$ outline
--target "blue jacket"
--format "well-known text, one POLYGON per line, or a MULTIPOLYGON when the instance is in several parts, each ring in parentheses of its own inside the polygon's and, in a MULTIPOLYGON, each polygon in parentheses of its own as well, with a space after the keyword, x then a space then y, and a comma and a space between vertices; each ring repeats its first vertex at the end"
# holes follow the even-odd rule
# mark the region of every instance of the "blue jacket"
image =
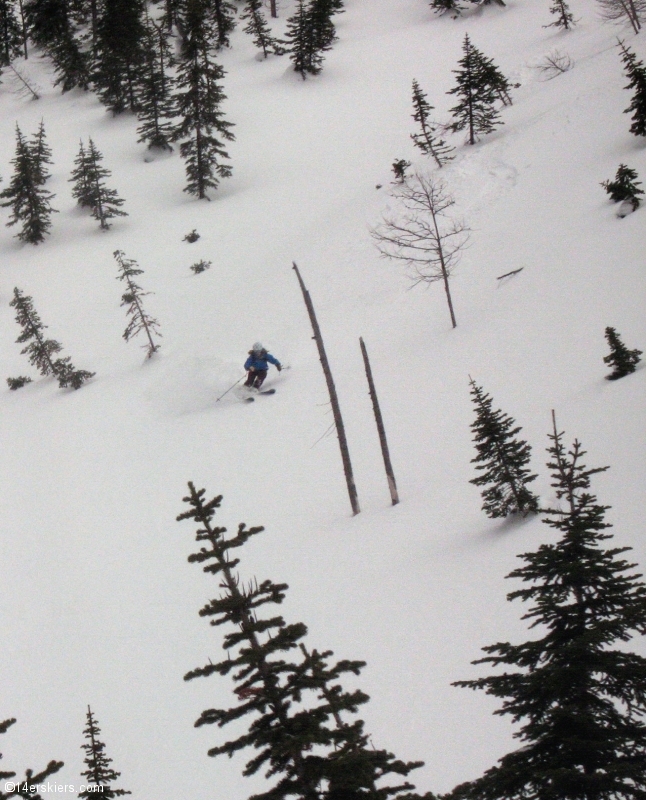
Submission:
POLYGON ((248 370, 252 368, 256 371, 264 370, 268 370, 268 362, 276 366, 280 366, 280 362, 267 352, 264 350, 257 354, 252 351, 249 351, 249 356, 244 365, 244 369, 248 370))

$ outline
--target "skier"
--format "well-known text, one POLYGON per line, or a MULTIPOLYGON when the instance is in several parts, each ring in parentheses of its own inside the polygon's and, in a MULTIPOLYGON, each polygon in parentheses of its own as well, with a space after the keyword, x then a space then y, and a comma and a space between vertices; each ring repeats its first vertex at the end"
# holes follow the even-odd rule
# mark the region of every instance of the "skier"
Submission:
POLYGON ((268 363, 274 364, 279 372, 283 369, 280 362, 266 350, 260 342, 256 342, 249 352, 249 356, 244 365, 244 369, 248 371, 248 375, 244 385, 251 389, 260 389, 267 375, 268 369, 268 363))

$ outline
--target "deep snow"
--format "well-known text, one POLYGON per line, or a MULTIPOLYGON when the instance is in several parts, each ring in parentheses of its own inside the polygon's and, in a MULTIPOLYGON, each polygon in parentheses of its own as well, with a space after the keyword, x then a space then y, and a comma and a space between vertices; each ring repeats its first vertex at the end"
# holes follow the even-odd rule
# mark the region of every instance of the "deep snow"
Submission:
MULTIPOLYGON (((123 785, 140 798, 215 797, 243 800, 263 783, 240 776, 244 758, 209 760, 205 751, 233 732, 191 727, 202 709, 233 702, 227 679, 181 681, 187 671, 220 654, 221 635, 196 614, 218 587, 185 559, 193 548, 193 528, 175 522, 188 479, 225 498, 219 524, 264 524, 267 531, 244 549, 240 575, 289 582, 284 617, 309 625, 311 645, 369 662, 358 684, 373 697, 363 714, 375 745, 427 764, 414 775, 419 790, 443 791, 477 775, 513 746, 512 728, 488 698, 450 687, 450 681, 483 673, 469 664, 484 644, 526 636, 521 606, 504 601, 515 557, 553 535, 538 519, 514 523, 486 519, 473 485, 469 373, 518 421, 532 445, 542 498, 551 499, 544 454, 552 407, 569 439, 583 440, 589 466, 612 465, 594 484, 620 545, 632 545, 636 561, 646 564, 642 511, 646 503, 645 369, 617 383, 606 383, 604 327, 615 326, 628 346, 644 349, 644 208, 620 221, 600 186, 624 161, 646 177, 645 143, 628 134, 626 81, 615 44, 618 32, 644 58, 644 37, 601 23, 591 3, 571 2, 580 24, 568 34, 541 27, 550 21, 547 2, 512 0, 506 8, 485 8, 455 20, 434 18, 425 0, 346 0, 347 12, 337 18, 339 39, 318 78, 302 82, 284 58, 258 62, 249 39, 238 29, 223 57, 227 114, 237 138, 229 147, 234 173, 207 204, 184 195, 184 167, 178 155, 147 162, 132 116, 111 117, 92 94, 61 94, 51 86, 51 67, 34 55, 21 67, 42 89, 38 102, 22 98, 6 75, 0 91, 1 175, 8 184, 16 120, 27 135, 44 119, 55 162, 49 187, 56 195, 52 237, 38 247, 18 243, 11 229, 0 228, 0 376, 34 374, 14 342, 19 332, 9 302, 15 285, 31 296, 42 319, 77 367, 97 371, 96 379, 75 393, 39 378, 18 392, 0 391, 2 622, 2 716, 19 718, 2 742, 6 768, 39 767, 52 757, 67 762, 55 782, 79 784, 85 707, 91 703, 123 785), (474 235, 452 284, 458 327, 452 331, 441 285, 413 290, 400 265, 380 259, 368 232, 388 207, 391 161, 405 156, 420 170, 433 166, 412 148, 411 81, 417 78, 441 120, 454 99, 446 96, 465 33, 520 86, 499 130, 471 148, 456 137, 457 159, 442 171, 474 235), (106 233, 74 205, 67 181, 80 140, 92 135, 129 214, 106 233), (344 414, 363 513, 351 518, 335 437, 323 437, 332 420, 311 331, 291 264, 297 261, 316 305, 344 414), (148 309, 161 322, 162 350, 146 364, 138 345, 121 340, 125 322, 112 252, 117 248, 138 261, 148 309), (239 377, 247 349, 259 338, 292 369, 269 378, 278 393, 253 404, 214 399, 239 377), (358 343, 361 334, 371 356, 402 503, 390 508, 358 343), (573 70, 543 83, 534 64, 555 47, 573 56, 573 70), (196 277, 188 267, 202 257, 214 265, 196 277), (522 266, 523 271, 502 284, 495 277, 522 266), (194 227, 202 236, 194 245, 181 240, 194 227)), ((280 25, 292 6, 283 2, 280 25)))

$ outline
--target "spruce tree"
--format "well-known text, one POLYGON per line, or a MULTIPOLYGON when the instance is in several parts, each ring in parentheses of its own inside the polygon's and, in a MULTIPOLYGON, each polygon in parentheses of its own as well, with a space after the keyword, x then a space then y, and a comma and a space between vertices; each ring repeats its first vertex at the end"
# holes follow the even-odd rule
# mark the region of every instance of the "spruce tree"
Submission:
POLYGON ((336 32, 332 17, 336 12, 334 0, 311 0, 308 12, 309 19, 313 34, 315 49, 319 52, 330 50, 336 38, 336 32))
MULTIPOLYGON (((10 227, 21 221, 22 227, 16 237, 22 241, 37 245, 43 241, 51 226, 50 214, 55 212, 50 203, 54 195, 41 187, 47 177, 46 166, 48 162, 47 150, 39 151, 27 142, 16 124, 16 153, 12 163, 15 169, 10 185, 0 193, 0 206, 12 208, 12 214, 6 226, 10 227)), ((44 146, 44 131, 42 142, 44 146)))
POLYGON ((235 27, 235 19, 234 14, 236 10, 234 6, 226 0, 205 0, 211 22, 211 28, 215 37, 215 45, 217 50, 230 46, 230 35, 235 27))
POLYGON ((79 793, 77 797, 92 800, 98 794, 108 800, 131 793, 130 791, 113 787, 113 783, 118 779, 121 773, 114 770, 110 765, 113 761, 105 753, 105 745, 99 738, 101 732, 97 722, 92 713, 90 706, 88 706, 87 715, 87 723, 83 733, 87 743, 80 746, 86 753, 84 761, 88 769, 81 773, 85 780, 85 789, 79 793))
POLYGON ((202 199, 207 197, 207 190, 217 188, 221 178, 231 176, 232 168, 225 160, 229 158, 224 146, 224 141, 231 141, 235 138, 230 130, 232 123, 226 121, 220 106, 226 98, 218 81, 224 77, 224 70, 214 61, 214 52, 202 0, 188 0, 185 35, 178 69, 177 84, 180 91, 175 95, 176 112, 181 119, 173 128, 172 141, 184 140, 180 142, 180 154, 185 159, 188 182, 185 191, 202 199))
POLYGON ((44 124, 42 119, 38 131, 31 139, 29 146, 32 157, 34 179, 39 186, 44 184, 51 176, 47 168, 52 164, 52 152, 47 142, 44 124))
MULTIPOLYGON (((51 760, 44 769, 36 773, 30 769, 26 769, 25 774, 18 782, 14 782, 16 786, 16 790, 10 792, 6 792, 0 789, 0 800, 8 800, 13 797, 22 797, 31 800, 42 800, 42 796, 37 791, 30 788, 37 784, 41 784, 63 767, 64 763, 59 761, 51 760), (22 787, 26 784, 25 788, 22 787)), ((0 734, 4 734, 16 721, 15 717, 0 721, 0 734)), ((10 771, 0 770, 0 781, 6 781, 16 776, 16 771, 10 771)))
POLYGON ((79 152, 74 162, 75 166, 71 174, 70 182, 74 184, 72 191, 72 195, 81 207, 90 208, 94 208, 94 186, 91 179, 90 166, 89 159, 82 140, 80 140, 79 152))
POLYGON ((552 4, 549 10, 552 15, 556 16, 555 21, 542 27, 546 28, 554 27, 566 30, 571 29, 576 23, 566 0, 553 0, 552 4))
POLYGON ((294 69, 305 80, 308 74, 315 75, 321 73, 323 61, 323 53, 330 49, 335 38, 335 31, 329 11, 330 4, 328 0, 313 0, 306 6, 304 0, 298 0, 295 13, 287 20, 287 32, 286 37, 291 60, 294 65, 294 69))
POLYGON ((497 91, 491 83, 491 77, 486 58, 471 43, 467 33, 463 45, 463 56, 459 62, 460 69, 453 71, 457 78, 457 85, 447 93, 458 96, 459 103, 449 111, 455 120, 446 129, 456 132, 467 129, 468 134, 468 143, 473 145, 480 134, 489 133, 500 124, 499 115, 495 105, 497 91))
POLYGON ((123 338, 126 342, 143 332, 148 342, 142 346, 146 351, 146 358, 151 358, 161 345, 154 343, 153 337, 160 337, 158 321, 147 314, 143 307, 143 298, 152 293, 146 292, 132 279, 138 275, 143 274, 143 270, 139 269, 136 261, 125 257, 124 251, 116 250, 113 254, 119 266, 119 273, 117 279, 126 283, 126 289, 122 296, 121 306, 127 306, 128 324, 123 334, 123 338))
POLYGON ((264 528, 239 525, 235 536, 225 538, 226 528, 213 526, 213 518, 222 501, 221 495, 206 502, 204 489, 198 490, 189 482, 189 495, 183 499, 190 509, 179 515, 178 520, 192 519, 198 526, 196 537, 200 549, 188 558, 189 562, 203 564, 203 571, 217 577, 221 593, 200 611, 200 616, 209 617, 213 626, 228 625, 223 644, 227 658, 188 672, 185 681, 216 674, 233 676, 237 703, 228 709, 207 709, 195 723, 197 727, 211 723, 221 727, 251 715, 248 731, 208 751, 210 756, 229 755, 251 747, 254 754, 242 773, 248 777, 263 768, 267 777, 277 779, 271 788, 254 796, 254 800, 281 800, 294 797, 306 800, 383 800, 418 796, 402 793, 414 788, 408 783, 391 785, 393 777, 405 776, 422 763, 403 763, 387 751, 374 749, 360 719, 348 720, 368 698, 361 690, 346 691, 339 682, 345 674, 359 674, 365 662, 344 660, 331 663, 332 652, 306 648, 303 640, 308 630, 303 623, 287 624, 274 608, 284 600, 287 586, 267 580, 242 583, 235 571, 240 561, 233 553, 264 528), (382 777, 391 783, 385 786, 377 786, 382 777))
POLYGON ((646 788, 646 659, 627 650, 626 643, 636 634, 646 634, 646 587, 623 556, 630 548, 605 545, 611 538, 605 516, 608 506, 601 506, 590 490, 592 476, 608 468, 589 469, 581 462, 585 453, 577 440, 568 452, 554 422, 549 464, 557 497, 564 506, 546 510, 545 523, 559 535, 559 539, 520 556, 524 563, 507 577, 521 580, 526 586, 510 593, 507 599, 532 603, 523 618, 529 620, 534 636, 522 644, 499 643, 482 648, 487 655, 475 662, 502 668, 497 674, 475 680, 459 681, 454 685, 483 690, 504 702, 496 714, 508 714, 523 727, 514 735, 523 743, 474 781, 458 786, 449 797, 485 800, 610 800, 643 798, 646 788))
POLYGON ((70 357, 54 358, 62 349, 62 345, 54 340, 45 338, 44 331, 47 327, 42 323, 38 314, 34 308, 32 298, 23 294, 18 288, 14 288, 14 296, 9 306, 16 308, 16 320, 23 329, 16 342, 20 344, 28 343, 20 352, 27 355, 30 363, 35 366, 43 376, 53 375, 57 380, 61 388, 71 387, 77 389, 95 374, 84 370, 78 370, 72 365, 70 357))
POLYGON ((483 504, 482 508, 490 518, 504 517, 515 513, 527 514, 538 512, 538 499, 526 486, 538 477, 528 469, 531 453, 530 444, 516 437, 522 428, 516 425, 515 420, 501 411, 492 409, 492 398, 470 379, 471 393, 477 416, 472 428, 477 455, 471 461, 481 473, 469 482, 480 487, 485 487, 482 492, 483 504))
POLYGON ((71 17, 69 0, 26 0, 24 7, 25 16, 31 39, 51 57, 57 72, 56 85, 61 85, 64 92, 78 86, 87 90, 89 83, 89 64, 88 57, 81 49, 71 17))
POLYGON ((441 16, 448 13, 452 13, 454 20, 458 17, 464 9, 460 4, 459 0, 430 0, 430 6, 437 14, 441 16))
POLYGON ((173 114, 171 97, 172 83, 171 76, 167 74, 170 58, 170 51, 166 35, 162 28, 150 22, 146 29, 145 60, 139 85, 139 106, 138 117, 141 123, 137 130, 139 137, 138 142, 146 142, 149 149, 172 150, 169 140, 172 132, 171 118, 173 114))
POLYGON ((21 24, 16 14, 13 0, 0 0, 0 68, 9 66, 13 60, 22 54, 22 47, 23 41, 21 24))
POLYGON ((619 165, 614 181, 604 181, 601 184, 614 202, 628 202, 632 207, 633 211, 637 209, 640 205, 640 200, 638 196, 644 194, 643 190, 639 188, 641 186, 641 182, 637 180, 638 176, 637 171, 622 164, 619 165))
POLYGON ((102 11, 97 24, 96 62, 93 79, 98 94, 102 102, 115 114, 128 110, 135 112, 139 110, 138 86, 145 61, 144 45, 145 39, 145 28, 143 22, 144 0, 104 0, 102 11))
POLYGON ((117 216, 127 216, 126 212, 119 209, 125 201, 117 195, 116 190, 107 188, 103 179, 111 176, 111 172, 100 165, 104 157, 89 138, 87 157, 89 169, 89 180, 92 187, 92 203, 91 208, 94 218, 98 220, 102 229, 107 230, 110 226, 107 220, 117 216))
POLYGON ((620 41, 619 45, 622 53, 622 60, 626 74, 629 79, 628 85, 623 88, 635 90, 631 103, 624 113, 632 113, 632 124, 629 131, 637 136, 646 136, 646 68, 643 61, 638 60, 635 54, 620 41))
POLYGON ((604 357, 603 361, 613 368, 613 372, 605 378, 608 380, 616 380, 634 372, 635 372, 636 366, 641 360, 642 351, 636 349, 630 350, 625 346, 615 328, 611 327, 606 327, 605 332, 605 337, 610 348, 610 354, 604 357))
POLYGON ((482 56, 483 72, 485 79, 503 105, 513 105, 510 93, 512 86, 510 82, 495 64, 492 59, 482 56))
POLYGON ((412 89, 412 95, 414 112, 413 118, 420 126, 420 133, 411 134, 411 138, 416 146, 426 155, 432 156, 439 168, 453 158, 452 153, 454 149, 445 142, 437 133, 437 124, 430 119, 430 112, 434 109, 428 102, 424 93, 416 80, 413 80, 412 89))
POLYGON ((244 10, 241 15, 241 19, 248 21, 243 31, 252 36, 254 45, 263 52, 263 58, 267 58, 270 52, 278 55, 282 55, 286 52, 285 48, 280 40, 272 36, 270 28, 262 13, 262 0, 246 0, 246 5, 244 10))

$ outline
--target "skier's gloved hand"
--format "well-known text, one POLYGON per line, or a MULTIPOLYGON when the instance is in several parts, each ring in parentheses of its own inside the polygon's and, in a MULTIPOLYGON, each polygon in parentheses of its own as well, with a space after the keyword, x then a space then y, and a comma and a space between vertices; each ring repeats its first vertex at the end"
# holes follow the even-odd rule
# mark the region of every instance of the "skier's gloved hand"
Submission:
POLYGON ((281 364, 277 364, 276 366, 278 371, 280 372, 282 369, 283 368, 281 364))

